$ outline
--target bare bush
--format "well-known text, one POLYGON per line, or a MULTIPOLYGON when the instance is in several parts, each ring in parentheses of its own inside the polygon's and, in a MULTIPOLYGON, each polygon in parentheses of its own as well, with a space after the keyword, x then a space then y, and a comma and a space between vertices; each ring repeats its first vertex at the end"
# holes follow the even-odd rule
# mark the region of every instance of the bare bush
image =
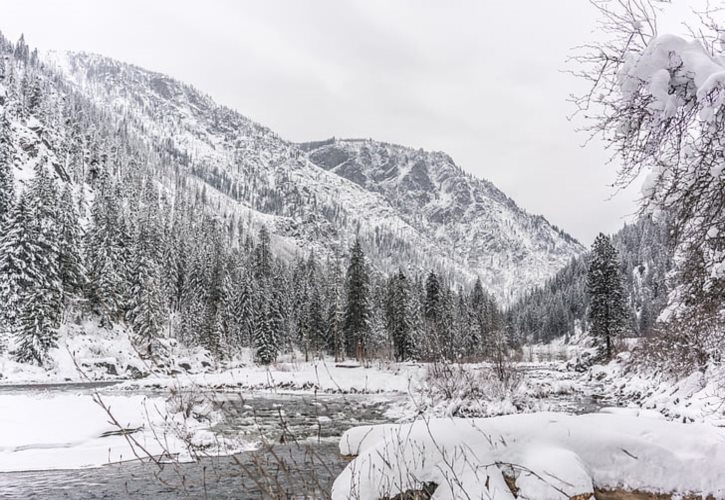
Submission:
POLYGON ((675 376, 684 376, 697 371, 705 371, 710 363, 719 364, 723 362, 723 346, 725 346, 725 330, 723 328, 718 315, 690 317, 686 320, 677 319, 659 326, 652 336, 646 339, 641 347, 635 351, 635 361, 642 360, 651 365, 656 366, 675 376))

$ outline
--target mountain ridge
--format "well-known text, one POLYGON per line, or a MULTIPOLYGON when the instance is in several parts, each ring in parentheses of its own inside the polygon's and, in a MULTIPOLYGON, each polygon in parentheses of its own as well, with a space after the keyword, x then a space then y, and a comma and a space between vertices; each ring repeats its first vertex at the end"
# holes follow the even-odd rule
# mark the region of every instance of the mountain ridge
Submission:
MULTIPOLYGON (((487 288, 505 303, 551 275, 584 249, 573 238, 549 223, 544 217, 527 213, 489 181, 475 177, 461 169, 447 154, 368 140, 378 152, 389 149, 400 162, 405 154, 421 159, 426 167, 435 167, 435 187, 418 189, 429 173, 424 171, 412 185, 417 196, 431 196, 436 203, 416 204, 402 186, 389 187, 377 181, 367 184, 345 172, 336 171, 323 161, 321 149, 309 150, 311 143, 296 144, 282 138, 272 130, 217 102, 192 86, 157 72, 88 52, 53 52, 45 57, 50 66, 73 87, 152 149, 172 159, 174 169, 182 170, 216 197, 217 206, 243 214, 256 224, 267 224, 285 251, 292 254, 313 250, 319 254, 342 258, 354 237, 361 237, 374 267, 388 273, 399 267, 434 268, 446 275, 452 284, 469 284, 479 276, 487 288), (468 217, 467 222, 448 232, 443 226, 459 217, 468 217), (464 196, 447 203, 449 194, 464 196), (423 217, 415 216, 424 207, 423 217), (395 199, 403 191, 405 199, 395 199)), ((348 153, 354 140, 336 140, 338 151, 343 144, 348 153)), ((408 175, 400 178, 409 182, 414 176, 408 175)), ((403 163, 392 166, 401 171, 403 163)))

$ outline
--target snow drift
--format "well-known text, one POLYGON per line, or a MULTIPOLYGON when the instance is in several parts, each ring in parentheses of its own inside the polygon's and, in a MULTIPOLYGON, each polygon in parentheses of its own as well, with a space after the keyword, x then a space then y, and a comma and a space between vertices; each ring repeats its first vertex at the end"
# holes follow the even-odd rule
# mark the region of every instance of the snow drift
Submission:
POLYGON ((582 495, 585 499, 597 489, 616 489, 660 493, 697 494, 719 498, 725 497, 725 430, 702 424, 681 424, 624 413, 592 414, 577 416, 554 413, 539 413, 479 419, 436 419, 404 425, 384 425, 357 427, 345 432, 340 443, 340 451, 345 455, 357 455, 334 483, 332 499, 375 499, 421 488, 426 482, 438 484, 433 499, 515 499, 505 476, 514 480, 518 498, 539 499, 564 499, 582 495))

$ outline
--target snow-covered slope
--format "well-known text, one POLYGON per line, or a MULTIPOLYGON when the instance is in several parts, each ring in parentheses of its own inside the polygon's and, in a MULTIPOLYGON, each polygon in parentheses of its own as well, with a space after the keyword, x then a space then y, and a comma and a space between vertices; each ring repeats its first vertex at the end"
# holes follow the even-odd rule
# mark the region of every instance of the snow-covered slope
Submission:
POLYGON ((453 258, 481 276, 484 282, 492 289, 514 293, 533 284, 539 283, 559 269, 574 255, 582 251, 581 244, 549 223, 543 217, 528 214, 490 182, 467 175, 445 152, 431 152, 369 140, 332 140, 302 145, 311 161, 354 182, 370 192, 381 194, 403 219, 421 233, 429 236, 453 258))
POLYGON ((544 280, 582 250, 582 246, 540 217, 527 214, 490 183, 465 174, 447 155, 366 141, 335 141, 314 145, 297 145, 284 140, 270 130, 215 102, 191 87, 160 74, 96 55, 55 53, 47 57, 67 81, 157 154, 164 156, 167 179, 174 170, 187 173, 190 181, 202 184, 206 193, 223 212, 236 211, 255 223, 269 225, 281 254, 292 255, 315 249, 320 255, 343 257, 356 234, 360 235, 371 262, 378 270, 391 271, 401 266, 425 270, 433 267, 455 283, 465 284, 480 276, 489 290, 506 302, 525 289, 544 280))

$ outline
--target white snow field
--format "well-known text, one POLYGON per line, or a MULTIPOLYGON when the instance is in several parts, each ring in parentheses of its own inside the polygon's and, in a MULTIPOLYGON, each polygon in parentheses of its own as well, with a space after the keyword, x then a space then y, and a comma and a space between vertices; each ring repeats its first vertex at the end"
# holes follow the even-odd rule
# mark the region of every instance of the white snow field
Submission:
MULTIPOLYGON (((164 398, 139 395, 102 395, 101 399, 117 422, 95 401, 93 395, 69 392, 64 393, 14 394, 0 394, 0 472, 96 467, 106 464, 152 457, 170 459, 169 454, 182 461, 191 459, 194 452, 185 441, 201 448, 209 445, 222 446, 208 429, 210 423, 195 418, 182 418, 164 398), (122 435, 121 429, 127 430, 129 435, 122 435)), ((215 449, 214 453, 229 453, 231 449, 215 449)))
POLYGON ((364 426, 349 429, 340 440, 340 453, 356 456, 334 483, 332 495, 334 500, 352 499, 371 500, 419 489, 425 483, 437 483, 433 499, 515 499, 503 475, 516 479, 517 498, 544 500, 548 499, 589 498, 595 489, 685 494, 691 493, 718 498, 725 498, 725 429, 705 424, 683 424, 648 418, 649 413, 610 412, 575 416, 558 413, 535 413, 475 419, 444 418, 418 421, 411 424, 364 426))

